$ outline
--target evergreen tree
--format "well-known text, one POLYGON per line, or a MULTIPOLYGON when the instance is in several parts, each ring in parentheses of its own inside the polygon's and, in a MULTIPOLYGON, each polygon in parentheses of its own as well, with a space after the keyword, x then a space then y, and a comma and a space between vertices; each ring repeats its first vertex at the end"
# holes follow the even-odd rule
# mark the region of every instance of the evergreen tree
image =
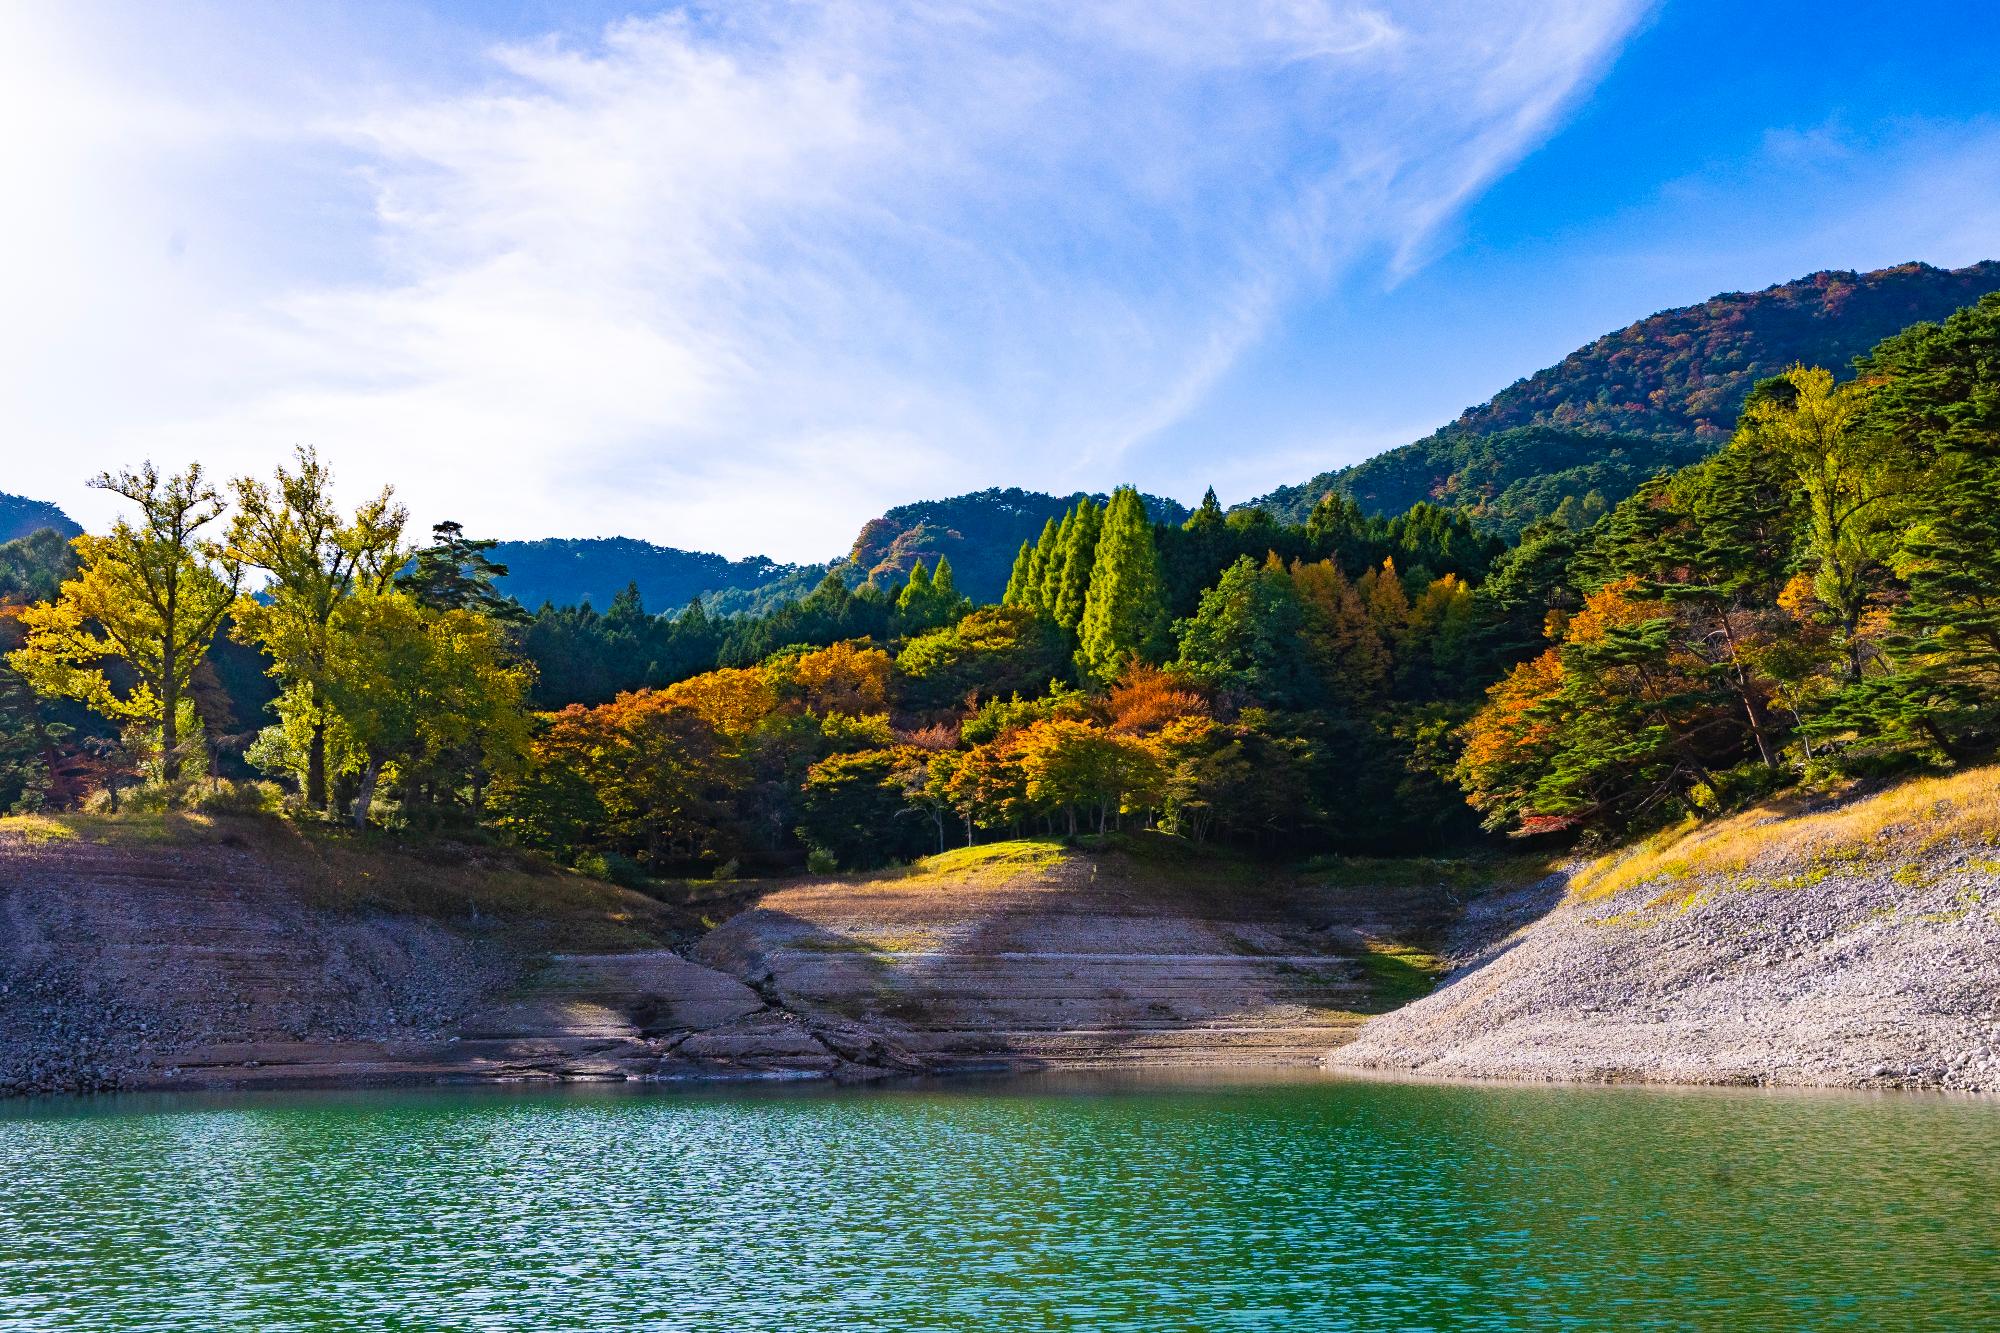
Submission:
POLYGON ((1079 623, 1078 665, 1083 675, 1101 681, 1113 680, 1131 657, 1156 662, 1165 647, 1166 625, 1161 572, 1150 521, 1136 488, 1124 487, 1115 492, 1104 514, 1084 608, 1079 623))
POLYGON ((1055 518, 1047 519, 1041 533, 1033 548, 1025 575, 1019 604, 1043 614, 1048 614, 1051 608, 1042 595, 1048 569, 1058 558, 1058 523, 1055 518))
POLYGON ((1889 648, 1896 662, 1888 678, 1866 682, 1845 702, 1843 720, 1892 735, 1919 736, 1955 760, 1988 750, 2000 741, 2000 386, 2000 295, 1993 295, 1937 324, 1920 324, 1882 343, 1859 364, 1863 375, 1877 384, 1865 426, 1921 469, 1917 518, 1904 533, 1894 560, 1908 587, 1907 600, 1895 610, 1889 648))
POLYGON ((1031 600, 1028 593, 1028 586, 1033 565, 1034 543, 1024 541, 1017 554, 1001 600, 1003 606, 1014 607, 1027 606, 1031 600))
POLYGON ((1078 523, 1078 507, 1073 507, 1063 515, 1057 529, 1049 557, 1044 566, 1038 591, 1038 605, 1044 613, 1054 617, 1057 611, 1057 602, 1062 588, 1067 558, 1078 523))
POLYGON ((432 525, 433 545, 416 551, 409 566, 396 577, 396 586, 431 611, 470 610, 503 622, 525 621, 526 610, 492 586, 495 579, 507 577, 508 566, 494 561, 485 553, 499 543, 494 539, 467 539, 460 523, 447 521, 432 525))
POLYGON ((1079 502, 1064 542, 1062 570, 1052 607, 1054 618, 1063 628, 1074 631, 1081 618, 1102 524, 1102 511, 1087 498, 1079 502))

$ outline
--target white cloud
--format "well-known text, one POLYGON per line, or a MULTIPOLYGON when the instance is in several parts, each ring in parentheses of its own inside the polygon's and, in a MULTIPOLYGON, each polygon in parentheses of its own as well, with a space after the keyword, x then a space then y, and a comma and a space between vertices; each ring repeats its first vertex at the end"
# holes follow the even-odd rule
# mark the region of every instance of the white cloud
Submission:
POLYGON ((211 77, 136 97, 71 30, 39 22, 21 111, 75 106, 74 135, 9 164, 75 213, 1 238, 0 282, 64 316, 56 343, 14 318, 0 388, 22 406, 2 486, 74 502, 80 474, 144 454, 260 468, 294 442, 314 441, 357 487, 389 476, 424 513, 511 535, 628 533, 680 545, 812 559, 833 552, 885 504, 992 484, 1106 486, 1310 289, 1365 261, 1407 269, 1469 197, 1536 143, 1632 28, 1638 4, 1515 0, 1381 8, 1286 0, 1224 6, 1181 0, 1075 6, 1052 0, 794 4, 745 0, 618 22, 590 42, 551 39, 491 48, 476 80, 382 92, 335 49, 308 54, 297 80, 267 68, 240 85, 211 77))

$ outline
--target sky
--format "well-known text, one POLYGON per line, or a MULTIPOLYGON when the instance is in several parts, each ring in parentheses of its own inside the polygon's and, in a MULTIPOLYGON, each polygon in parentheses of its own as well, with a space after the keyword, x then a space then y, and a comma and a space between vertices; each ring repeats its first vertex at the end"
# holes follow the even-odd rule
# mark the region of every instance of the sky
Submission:
POLYGON ((314 445, 353 498, 392 482, 423 526, 445 517, 504 538, 624 535, 735 556, 827 560, 887 506, 1000 485, 1061 492, 1130 483, 1192 503, 1211 484, 1229 504, 1416 438, 1594 337, 1658 310, 1827 269, 2000 258, 2000 25, 1988 4, 1519 0, 1353 5, 1327 0, 888 0, 642 5, 545 0, 5 0, 0 13, 0 490, 51 500, 94 527, 115 509, 85 478, 143 460, 265 474, 297 445, 314 445))

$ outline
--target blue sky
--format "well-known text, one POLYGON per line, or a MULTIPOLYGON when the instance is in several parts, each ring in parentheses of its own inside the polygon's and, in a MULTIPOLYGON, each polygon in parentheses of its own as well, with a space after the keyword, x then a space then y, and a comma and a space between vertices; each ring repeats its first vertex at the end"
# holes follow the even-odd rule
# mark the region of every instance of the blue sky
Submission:
POLYGON ((623 534, 733 554, 825 559, 887 505, 994 485, 1101 489, 1126 480, 1191 501, 1210 483, 1230 502, 1409 440, 1592 337, 1656 310, 1821 269, 2000 257, 2000 26, 1988 6, 1517 0, 1367 6, 1312 0, 734 2, 715 6, 297 0, 292 5, 26 0, 0 12, 0 164, 23 206, 0 212, 0 489, 57 500, 90 523, 109 515, 83 477, 143 457, 261 472, 295 443, 315 443, 356 493, 393 480, 425 523, 444 516, 500 536, 623 534))

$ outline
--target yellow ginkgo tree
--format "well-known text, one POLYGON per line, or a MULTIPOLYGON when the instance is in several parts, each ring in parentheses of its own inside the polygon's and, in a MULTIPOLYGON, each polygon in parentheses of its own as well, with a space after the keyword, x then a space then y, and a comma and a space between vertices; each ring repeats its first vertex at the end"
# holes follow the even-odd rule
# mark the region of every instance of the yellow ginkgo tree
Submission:
POLYGON ((113 722, 147 735, 156 747, 158 776, 167 783, 177 781, 184 767, 184 745, 195 719, 188 687, 237 596, 241 566, 201 533, 223 513, 224 500, 196 463, 180 474, 163 477, 150 462, 138 469, 100 475, 88 484, 130 499, 140 510, 137 521, 120 518, 104 536, 84 535, 73 539, 80 571, 61 585, 57 598, 22 609, 18 616, 26 640, 7 660, 41 695, 76 699, 113 722))

